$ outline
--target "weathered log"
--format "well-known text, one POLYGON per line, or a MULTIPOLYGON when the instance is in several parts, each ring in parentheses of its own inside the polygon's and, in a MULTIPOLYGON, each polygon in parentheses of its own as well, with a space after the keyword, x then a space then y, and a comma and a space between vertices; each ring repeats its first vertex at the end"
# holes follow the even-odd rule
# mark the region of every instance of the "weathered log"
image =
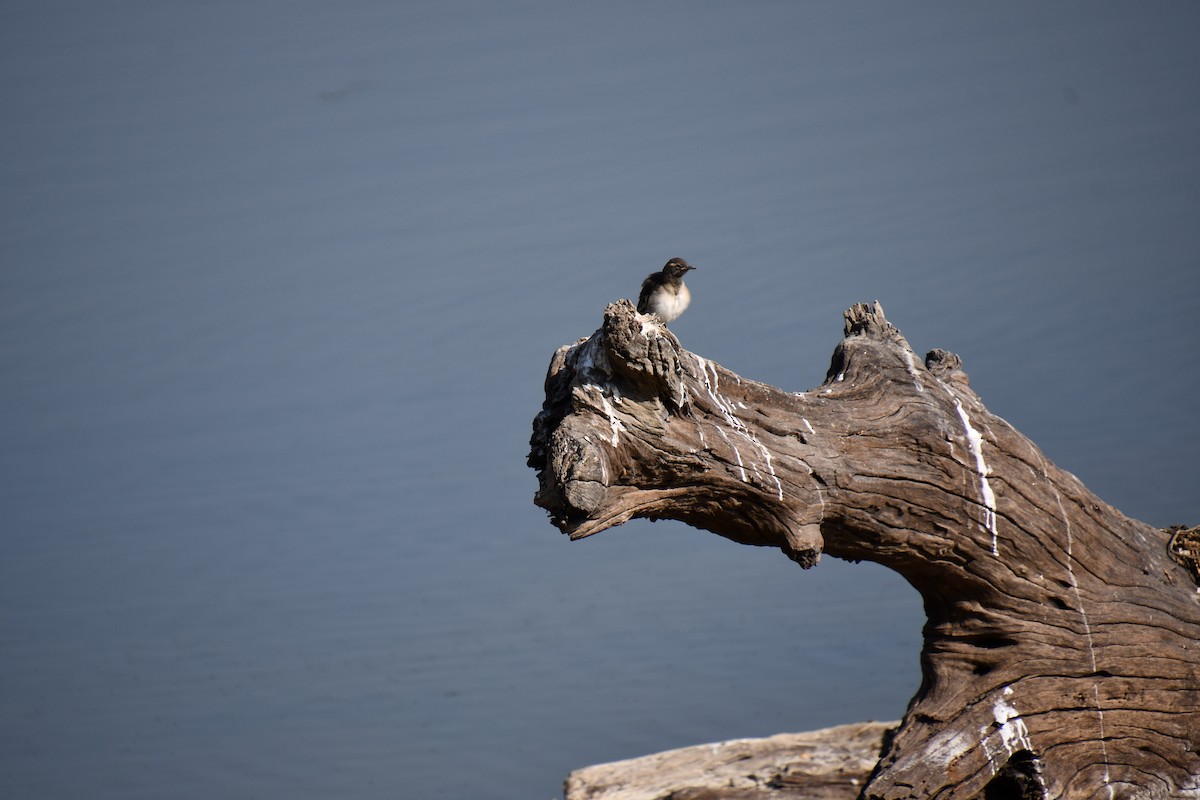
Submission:
POLYGON ((885 737, 898 723, 870 722, 836 727, 811 732, 782 734, 762 739, 741 739, 689 747, 617 762, 592 766, 571 773, 565 783, 565 800, 729 800, 854 800, 876 765, 885 737))
POLYGON ((1055 798, 1200 797, 1200 600, 1192 574, 1168 552, 1168 534, 1122 515, 1048 460, 1035 445, 986 408, 969 386, 958 356, 935 349, 921 362, 878 305, 855 305, 845 313, 845 337, 836 348, 826 381, 817 389, 793 394, 737 375, 683 348, 669 329, 623 300, 607 307, 602 327, 589 338, 558 349, 549 367, 544 407, 535 419, 529 463, 540 475, 536 502, 575 540, 636 518, 673 518, 745 544, 777 547, 805 568, 816 564, 822 552, 851 561, 872 560, 900 572, 922 596, 927 616, 921 661, 923 678, 898 731, 863 792, 863 798, 1051 797, 1055 798))

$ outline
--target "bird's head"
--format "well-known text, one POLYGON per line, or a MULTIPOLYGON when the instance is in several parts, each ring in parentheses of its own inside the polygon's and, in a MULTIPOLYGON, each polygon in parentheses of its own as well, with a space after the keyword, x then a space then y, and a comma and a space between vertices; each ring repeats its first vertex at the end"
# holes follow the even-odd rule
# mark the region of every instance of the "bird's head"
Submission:
POLYGON ((672 278, 680 278, 688 271, 696 268, 681 258, 672 258, 665 265, 662 272, 672 278))

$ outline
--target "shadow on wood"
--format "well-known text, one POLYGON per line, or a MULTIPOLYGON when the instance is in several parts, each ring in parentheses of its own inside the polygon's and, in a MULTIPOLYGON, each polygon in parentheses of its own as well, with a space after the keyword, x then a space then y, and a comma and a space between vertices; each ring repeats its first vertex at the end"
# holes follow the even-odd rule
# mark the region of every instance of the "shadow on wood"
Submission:
POLYGON ((539 472, 537 502, 572 539, 590 536, 635 517, 677 519, 744 544, 777 547, 803 567, 815 566, 822 552, 851 561, 872 560, 898 571, 920 592, 926 609, 921 686, 861 796, 868 798, 1052 798, 1200 797, 1200 606, 1195 579, 1168 544, 1170 535, 1122 515, 1048 460, 1034 444, 986 408, 970 388, 957 356, 936 349, 920 361, 877 304, 851 307, 825 383, 811 391, 791 393, 743 378, 685 349, 668 329, 622 300, 606 308, 603 326, 590 337, 556 351, 546 378, 546 402, 534 422, 529 464, 539 472))

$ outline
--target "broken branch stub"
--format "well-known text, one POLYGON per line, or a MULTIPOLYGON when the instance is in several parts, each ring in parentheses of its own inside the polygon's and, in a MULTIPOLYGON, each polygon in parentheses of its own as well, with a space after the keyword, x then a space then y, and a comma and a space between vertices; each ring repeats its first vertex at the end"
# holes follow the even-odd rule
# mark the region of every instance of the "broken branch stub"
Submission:
POLYGON ((872 560, 898 571, 922 594, 926 610, 921 687, 862 796, 868 798, 1001 797, 1017 786, 1026 797, 1200 797, 1200 604, 1192 576, 1168 554, 1166 534, 1122 515, 1048 460, 1034 444, 988 410, 970 388, 957 356, 935 349, 921 362, 877 304, 858 304, 845 313, 845 337, 836 348, 826 382, 814 390, 792 393, 743 378, 685 349, 668 329, 622 300, 606 308, 603 326, 589 338, 559 349, 550 366, 543 409, 535 419, 529 463, 539 474, 536 502, 575 540, 636 518, 672 518, 746 544, 778 547, 805 568, 816 564, 821 552, 849 560, 872 560))

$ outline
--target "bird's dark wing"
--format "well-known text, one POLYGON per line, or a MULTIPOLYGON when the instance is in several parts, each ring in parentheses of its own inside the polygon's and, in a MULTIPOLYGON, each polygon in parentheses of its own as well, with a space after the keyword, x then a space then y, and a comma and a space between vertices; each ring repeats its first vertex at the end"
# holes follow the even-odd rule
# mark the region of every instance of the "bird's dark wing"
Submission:
POLYGON ((638 312, 644 314, 649 312, 649 300, 652 293, 662 284, 663 280, 662 273, 653 273, 643 280, 637 305, 638 312))

